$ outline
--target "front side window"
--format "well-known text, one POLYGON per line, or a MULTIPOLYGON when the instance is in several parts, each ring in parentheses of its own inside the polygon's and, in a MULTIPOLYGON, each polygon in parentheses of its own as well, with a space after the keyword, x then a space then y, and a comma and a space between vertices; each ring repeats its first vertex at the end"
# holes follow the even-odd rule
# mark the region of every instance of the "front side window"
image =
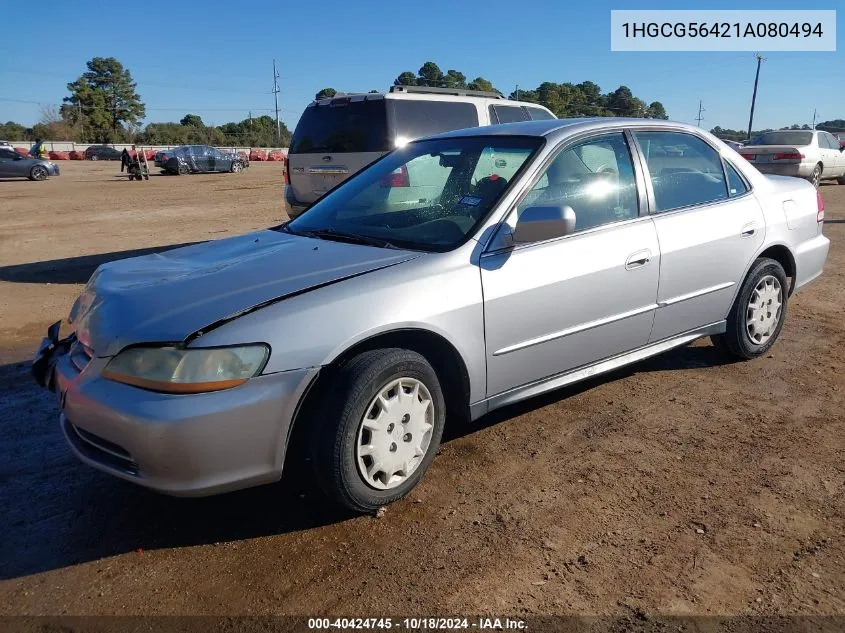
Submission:
POLYGON ((655 212, 665 212, 684 207, 727 199, 728 191, 720 155, 703 140, 693 135, 677 132, 635 132, 635 136, 646 160, 654 192, 655 212))
POLYGON ((13 150, 2 148, 0 148, 0 160, 13 160, 16 158, 16 154, 13 150))
POLYGON ((471 236, 523 170, 544 140, 536 137, 475 136, 429 140, 410 143, 361 171, 321 199, 302 215, 283 227, 288 232, 315 237, 431 251, 449 251, 471 236))
POLYGON ((615 133, 593 138, 568 148, 555 158, 533 188, 518 206, 518 214, 528 207, 549 205, 568 206, 574 210, 576 218, 576 232, 593 228, 606 224, 638 217, 638 200, 634 169, 628 146, 622 133, 615 133))

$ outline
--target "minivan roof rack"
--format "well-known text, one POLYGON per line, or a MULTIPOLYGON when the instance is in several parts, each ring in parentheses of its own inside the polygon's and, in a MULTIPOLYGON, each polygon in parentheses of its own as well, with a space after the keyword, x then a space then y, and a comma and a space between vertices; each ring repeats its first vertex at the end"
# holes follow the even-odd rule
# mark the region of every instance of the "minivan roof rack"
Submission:
POLYGON ((420 86, 392 85, 389 91, 391 93, 421 93, 436 94, 458 96, 481 97, 489 98, 504 99, 504 96, 497 92, 471 90, 459 88, 447 88, 420 86))

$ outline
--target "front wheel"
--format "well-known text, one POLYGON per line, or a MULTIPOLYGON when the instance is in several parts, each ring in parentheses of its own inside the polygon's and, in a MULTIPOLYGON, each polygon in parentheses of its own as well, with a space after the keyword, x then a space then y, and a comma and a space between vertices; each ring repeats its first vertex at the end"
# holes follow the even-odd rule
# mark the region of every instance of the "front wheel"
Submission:
POLYGON ((785 320, 788 295, 788 282, 785 271, 779 262, 768 258, 760 258, 753 264, 739 292, 728 316, 726 333, 711 337, 716 347, 729 355, 742 361, 758 357, 767 352, 778 338, 785 320))
POLYGON ((99 160, 99 156, 95 154, 96 155, 92 155, 91 158, 92 161, 97 161, 99 160))
POLYGON ((242 163, 239 161, 233 161, 230 170, 233 173, 237 173, 242 171, 243 167, 242 163))
POLYGON ((371 512, 408 494, 423 476, 437 452, 445 423, 445 402, 437 375, 424 357, 410 350, 393 348, 364 352, 345 364, 332 381, 331 395, 314 426, 311 441, 312 462, 317 480, 328 495, 343 506, 358 512, 371 512))
POLYGON ((48 179, 48 174, 47 169, 41 165, 37 165, 31 168, 30 175, 30 179, 34 181, 42 181, 48 179))

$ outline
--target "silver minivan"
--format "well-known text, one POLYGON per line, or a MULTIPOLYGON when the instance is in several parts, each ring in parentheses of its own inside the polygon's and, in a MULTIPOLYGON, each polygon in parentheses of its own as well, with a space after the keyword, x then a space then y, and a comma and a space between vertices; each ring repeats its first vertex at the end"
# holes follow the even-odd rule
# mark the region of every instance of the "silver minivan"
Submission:
MULTIPOLYGON (((411 86, 392 86, 387 93, 339 94, 334 97, 313 102, 306 108, 295 129, 289 150, 285 176, 285 209, 290 218, 295 218, 330 190, 389 151, 422 137, 458 129, 522 121, 556 119, 551 112, 540 105, 507 100, 498 93, 457 89, 411 86)), ((384 192, 390 204, 402 203, 399 198, 414 191, 411 184, 414 174, 400 171, 386 178, 384 192)), ((500 168, 507 171, 507 164, 500 168)))

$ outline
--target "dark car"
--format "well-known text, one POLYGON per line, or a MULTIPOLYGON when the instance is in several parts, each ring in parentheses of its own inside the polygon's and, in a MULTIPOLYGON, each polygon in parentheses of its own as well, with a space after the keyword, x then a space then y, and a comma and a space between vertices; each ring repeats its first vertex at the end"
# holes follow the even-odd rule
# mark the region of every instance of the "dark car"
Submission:
POLYGON ((154 157, 154 165, 158 167, 164 168, 168 159, 169 159, 172 154, 172 150, 160 150, 155 152, 154 157))
POLYGON ((213 147, 202 145, 190 145, 188 146, 181 146, 168 151, 168 157, 164 164, 165 172, 172 174, 179 174, 213 172, 238 172, 249 166, 248 160, 242 155, 232 152, 225 152, 213 147))
POLYGON ((91 145, 85 151, 84 156, 86 160, 120 160, 122 152, 112 147, 105 145, 91 145))

